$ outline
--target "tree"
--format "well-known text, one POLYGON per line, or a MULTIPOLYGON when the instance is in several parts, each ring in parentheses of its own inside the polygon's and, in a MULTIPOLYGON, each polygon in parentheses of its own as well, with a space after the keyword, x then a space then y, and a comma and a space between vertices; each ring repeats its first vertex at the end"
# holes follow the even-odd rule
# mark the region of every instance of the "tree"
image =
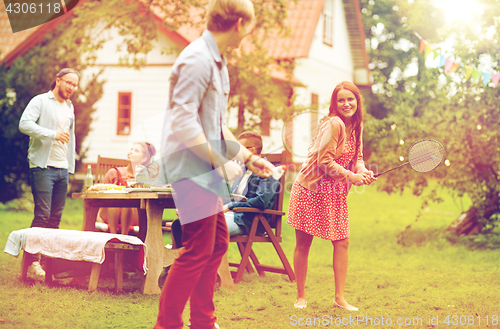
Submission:
MULTIPOLYGON (((444 145, 449 166, 442 165, 432 172, 425 175, 414 172, 409 166, 385 177, 376 184, 389 193, 400 191, 410 186, 416 196, 422 194, 428 185, 428 179, 438 179, 441 186, 449 188, 458 196, 468 195, 473 200, 473 207, 467 212, 473 223, 465 233, 480 230, 484 233, 489 232, 498 224, 500 163, 498 119, 500 115, 500 109, 497 104, 500 94, 500 88, 484 87, 482 81, 465 78, 465 67, 469 66, 490 71, 499 72, 500 9, 494 0, 480 1, 486 8, 481 18, 473 20, 474 24, 467 24, 463 21, 446 25, 442 18, 446 11, 434 7, 432 2, 424 1, 376 0, 362 0, 366 34, 370 42, 370 58, 374 84, 371 95, 366 95, 369 114, 365 129, 367 133, 365 140, 368 151, 372 151, 371 163, 376 163, 381 170, 399 164, 398 158, 406 155, 409 144, 420 139, 429 138, 441 141, 444 145), (462 62, 456 73, 444 73, 443 68, 426 68, 424 54, 418 54, 420 41, 417 34, 429 42, 438 52, 440 42, 454 38, 457 45, 445 55, 462 62), (483 63, 490 58, 488 67, 483 63), (417 73, 411 75, 409 68, 417 73)), ((428 194, 424 207, 429 200, 440 201, 437 191, 433 190, 428 194)))
MULTIPOLYGON (((290 80, 276 82, 272 76, 272 70, 276 69, 277 63, 275 59, 271 58, 267 55, 267 51, 259 44, 253 51, 247 52, 243 51, 237 56, 235 61, 231 62, 228 66, 231 84, 229 108, 238 108, 238 125, 233 133, 238 134, 245 130, 260 128, 265 133, 266 128, 262 126, 266 123, 270 123, 271 118, 285 120, 290 113, 294 112, 293 99, 293 87, 290 80)), ((293 62, 280 62, 280 68, 290 74, 293 70, 293 62)))

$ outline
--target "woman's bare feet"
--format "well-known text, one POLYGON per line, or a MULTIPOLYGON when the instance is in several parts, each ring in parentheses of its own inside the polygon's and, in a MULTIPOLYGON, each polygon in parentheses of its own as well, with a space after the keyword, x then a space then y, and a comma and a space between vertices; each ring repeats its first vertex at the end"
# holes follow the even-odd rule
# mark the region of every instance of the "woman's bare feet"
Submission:
POLYGON ((333 305, 336 307, 337 307, 351 311, 358 311, 358 308, 351 305, 346 302, 344 298, 340 299, 335 298, 333 301, 333 305))
POLYGON ((307 302, 305 298, 297 298, 297 299, 294 304, 294 307, 298 309, 303 309, 307 307, 307 302))

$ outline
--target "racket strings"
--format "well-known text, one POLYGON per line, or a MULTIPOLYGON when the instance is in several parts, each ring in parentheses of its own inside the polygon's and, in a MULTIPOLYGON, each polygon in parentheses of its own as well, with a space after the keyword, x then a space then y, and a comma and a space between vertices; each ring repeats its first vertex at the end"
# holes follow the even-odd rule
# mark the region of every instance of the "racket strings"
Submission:
POLYGON ((417 143, 412 146, 409 152, 409 163, 413 169, 419 172, 428 172, 434 169, 442 162, 444 155, 444 148, 439 142, 431 140, 426 141, 422 141, 417 143))

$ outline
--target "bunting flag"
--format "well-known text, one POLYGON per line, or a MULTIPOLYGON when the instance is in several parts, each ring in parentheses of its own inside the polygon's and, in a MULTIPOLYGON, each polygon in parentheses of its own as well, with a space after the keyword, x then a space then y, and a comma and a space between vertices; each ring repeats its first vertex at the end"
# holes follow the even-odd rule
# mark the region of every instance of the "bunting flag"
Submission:
POLYGON ((440 56, 440 61, 438 67, 439 68, 441 67, 446 63, 447 59, 445 56, 441 55, 440 56))
POLYGON ((495 89, 500 79, 500 74, 493 74, 492 77, 493 86, 495 89))
POLYGON ((454 62, 451 68, 450 69, 449 74, 450 72, 450 74, 455 72, 459 66, 459 64, 454 62))
POLYGON ((424 56, 427 57, 429 53, 433 51, 429 45, 427 43, 426 49, 425 47, 425 52, 424 56))
POLYGON ((448 58, 446 61, 445 66, 444 72, 446 73, 447 72, 450 70, 454 63, 453 61, 448 58))
POLYGON ((473 68, 468 67, 467 66, 465 70, 466 76, 465 81, 467 81, 469 79, 473 72, 473 68))
POLYGON ((483 72, 482 71, 483 78, 483 82, 485 87, 487 86, 492 76, 492 74, 491 73, 483 72))
POLYGON ((474 82, 477 82, 478 77, 481 75, 481 72, 476 70, 473 70, 472 76, 472 80, 473 78, 474 82))
POLYGON ((419 53, 422 53, 425 49, 426 47, 426 43, 423 38, 422 40, 421 38, 420 45, 419 53))
MULTIPOLYGON (((440 68, 444 66, 444 72, 450 74, 455 73, 460 66, 460 64, 455 62, 451 59, 443 55, 432 49, 430 45, 422 38, 416 33, 415 34, 420 40, 419 54, 425 51, 424 55, 425 59, 432 51, 433 55, 433 60, 436 60, 439 56, 439 63, 437 64, 437 68, 440 68)), ((482 76, 483 84, 486 88, 490 81, 493 82, 493 88, 497 88, 496 87, 500 81, 500 73, 482 72, 470 67, 465 67, 465 81, 468 81, 472 77, 473 82, 477 84, 479 76, 482 76)))

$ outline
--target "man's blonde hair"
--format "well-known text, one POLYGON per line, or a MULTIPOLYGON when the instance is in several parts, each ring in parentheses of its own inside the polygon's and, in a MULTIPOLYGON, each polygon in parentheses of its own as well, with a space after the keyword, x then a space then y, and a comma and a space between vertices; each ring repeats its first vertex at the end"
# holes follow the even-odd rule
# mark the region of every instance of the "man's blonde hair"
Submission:
POLYGON ((207 30, 215 32, 226 32, 237 22, 239 18, 243 18, 243 23, 245 24, 253 20, 255 15, 253 4, 250 0, 211 0, 209 4, 207 18, 207 30))

